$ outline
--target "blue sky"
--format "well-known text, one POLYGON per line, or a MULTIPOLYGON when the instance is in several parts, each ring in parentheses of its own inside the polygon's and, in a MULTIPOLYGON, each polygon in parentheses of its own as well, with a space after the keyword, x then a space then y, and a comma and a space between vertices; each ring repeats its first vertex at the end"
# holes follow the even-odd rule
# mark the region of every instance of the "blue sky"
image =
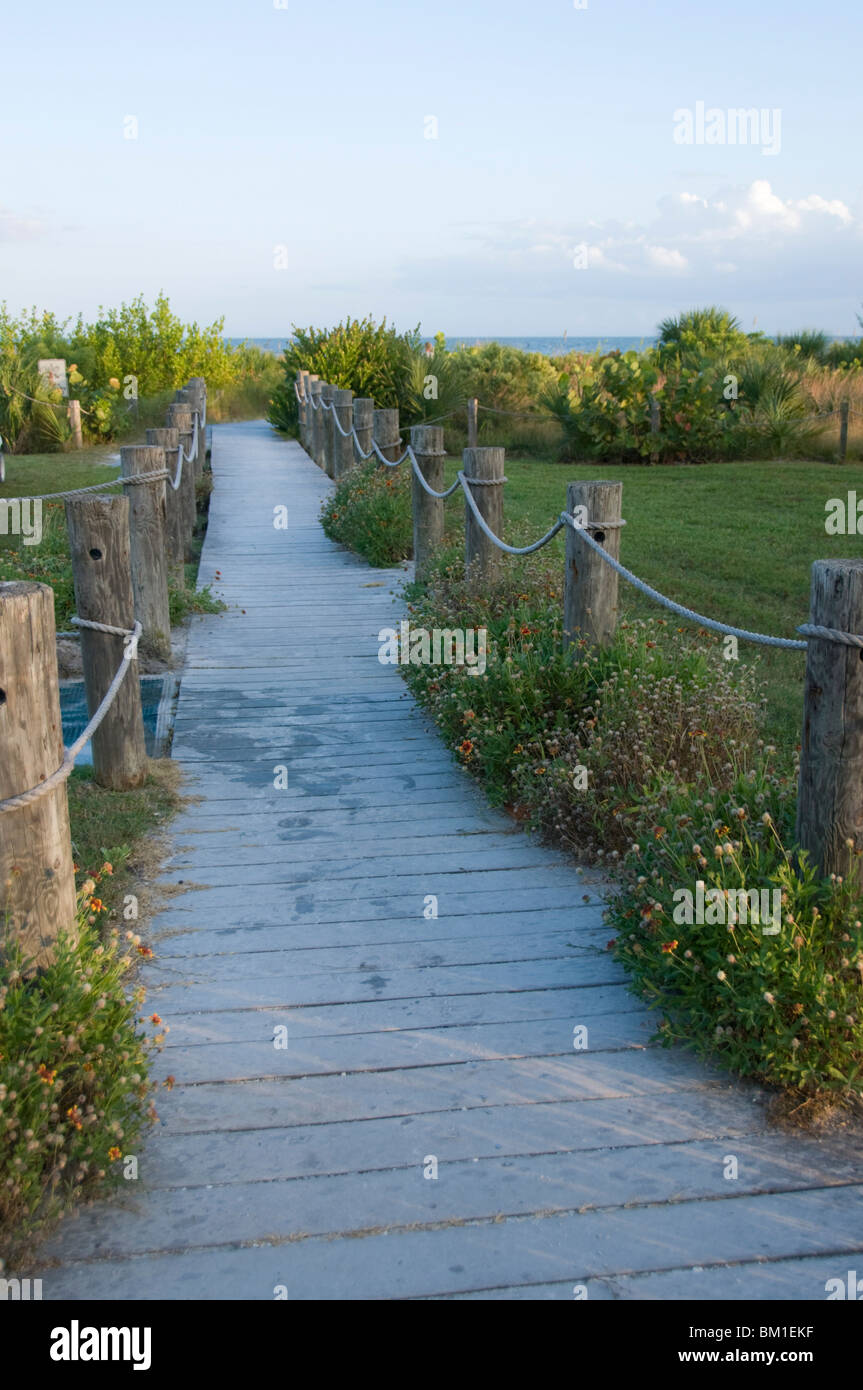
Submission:
POLYGON ((148 0, 147 5, 41 3, 4 14, 0 151, 0 294, 14 310, 33 303, 69 314, 164 289, 181 316, 208 322, 224 314, 229 335, 283 336, 294 322, 323 324, 364 313, 455 335, 651 334, 659 318, 695 304, 717 301, 769 333, 813 324, 835 333, 854 333, 863 290, 863 175, 859 156, 862 8, 858 0, 722 0, 590 0, 580 9, 570 0, 449 0, 358 3, 256 0, 148 0), (769 113, 771 143, 729 143, 726 113, 741 108, 769 113), (678 144, 684 118, 701 101, 723 143, 678 144))

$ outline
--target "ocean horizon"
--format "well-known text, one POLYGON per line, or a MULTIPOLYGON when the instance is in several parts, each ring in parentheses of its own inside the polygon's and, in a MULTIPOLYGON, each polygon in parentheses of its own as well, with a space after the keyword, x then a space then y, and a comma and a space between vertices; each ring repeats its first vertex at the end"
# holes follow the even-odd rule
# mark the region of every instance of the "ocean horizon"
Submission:
MULTIPOLYGON (((448 335, 445 343, 449 350, 495 342, 527 352, 533 352, 552 357, 573 351, 591 353, 601 348, 611 351, 641 350, 653 345, 657 340, 655 335, 629 336, 527 336, 523 337, 448 335)), ((290 338, 250 337, 229 337, 225 340, 233 346, 246 342, 277 355, 282 353, 286 345, 290 342, 290 338)))

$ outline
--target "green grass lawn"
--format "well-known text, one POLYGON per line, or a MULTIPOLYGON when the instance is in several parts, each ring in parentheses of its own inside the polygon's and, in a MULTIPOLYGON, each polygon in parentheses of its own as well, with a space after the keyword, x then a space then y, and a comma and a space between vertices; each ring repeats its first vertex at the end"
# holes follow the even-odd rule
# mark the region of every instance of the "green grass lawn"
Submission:
MULTIPOLYGON (((859 464, 837 465, 808 461, 724 463, 699 466, 661 467, 559 464, 511 456, 506 457, 505 538, 514 545, 537 539, 565 506, 567 481, 598 477, 623 483, 622 563, 665 595, 713 619, 777 636, 796 637, 795 626, 808 620, 810 569, 814 559, 861 556, 863 549, 858 536, 827 536, 825 529, 825 502, 856 488, 863 499, 863 467, 859 464)), ((751 660, 757 651, 768 697, 768 737, 789 747, 799 742, 805 654, 756 647, 740 642, 740 659, 751 660)), ((622 613, 627 616, 659 615, 664 611, 621 580, 622 613)), ((455 497, 448 504, 448 534, 454 541, 463 534, 463 506, 455 497)), ((541 553, 563 559, 563 534, 541 553)), ((454 478, 459 460, 447 459, 447 484, 454 478)))
MULTIPOLYGON (((119 446, 100 445, 66 453, 23 455, 5 454, 6 481, 0 484, 0 498, 42 494, 73 489, 102 481, 110 481, 119 474, 119 462, 114 466, 106 466, 107 460, 118 451, 119 446)), ((9 538, 0 537, 0 544, 9 538)))

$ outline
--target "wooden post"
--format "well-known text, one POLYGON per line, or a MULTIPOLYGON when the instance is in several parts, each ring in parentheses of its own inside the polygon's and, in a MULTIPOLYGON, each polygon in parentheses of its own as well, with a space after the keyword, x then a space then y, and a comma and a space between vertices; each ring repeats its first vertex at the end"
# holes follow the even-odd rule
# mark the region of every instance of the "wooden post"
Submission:
MULTIPOLYGON (((661 420, 660 413, 660 405, 658 400, 655 396, 651 395, 649 404, 650 412, 650 430, 651 436, 655 436, 659 434, 661 420)), ((653 447, 650 456, 650 461, 651 465, 657 465, 659 458, 658 452, 653 447)))
MULTIPOLYGON (((466 448, 463 455, 463 472, 479 511, 486 523, 497 536, 502 537, 504 508, 503 493, 505 448, 495 447, 466 448), (480 480, 472 486, 471 479, 480 480)), ((501 552, 485 535, 476 522, 466 498, 465 507, 466 576, 470 579, 494 579, 499 569, 501 552)))
MULTIPOLYGON (((412 470, 413 551, 416 577, 422 577, 435 553, 442 544, 444 532, 444 500, 429 496, 412 470)), ((442 426, 412 426, 411 431, 411 444, 417 459, 418 466, 429 486, 439 492, 444 490, 444 431, 442 426)))
MULTIPOLYGON (((197 393, 197 401, 203 418, 206 407, 207 393, 206 379, 202 377, 192 377, 189 382, 187 388, 197 393)), ((200 433, 200 465, 199 474, 204 471, 208 452, 207 443, 207 429, 206 425, 201 424, 200 433)))
POLYGON ((83 442, 80 407, 80 403, 78 400, 70 399, 67 408, 67 413, 71 431, 73 447, 76 449, 83 449, 83 442))
MULTIPOLYGON (((854 852, 863 848, 863 650, 810 635, 808 639, 797 809, 796 840, 824 875, 834 873, 852 877, 863 886, 863 867, 854 852)), ((835 559, 814 561, 811 570, 810 623, 857 635, 863 635, 863 559, 835 559)))
MULTIPOLYGON (((323 410, 321 440, 322 455, 320 460, 321 466, 328 477, 333 478, 333 435, 332 410, 328 408, 323 410)), ((324 383, 321 395, 323 400, 331 407, 337 387, 329 383, 324 383)))
MULTIPOLYGON (((314 436, 316 412, 307 401, 306 416, 305 437, 302 442, 305 450, 309 457, 313 459, 314 436)), ((306 388, 307 398, 318 394, 313 392, 313 383, 320 381, 316 374, 306 373, 306 388)))
POLYGON ((189 385, 181 391, 177 391, 178 403, 185 403, 192 412, 192 431, 193 439, 196 425, 198 434, 198 446, 192 469, 196 480, 203 475, 206 451, 205 429, 202 424, 204 407, 203 400, 203 394, 200 387, 189 385))
MULTIPOLYGON (((171 479, 166 480, 166 550, 169 566, 173 570, 180 582, 184 582, 184 567, 186 534, 182 492, 182 474, 178 490, 173 488, 171 479)), ((179 431, 175 428, 154 428, 146 430, 146 444, 163 448, 167 467, 173 478, 176 477, 179 455, 179 431)))
MULTIPOLYGON (((59 699, 53 589, 31 581, 0 582, 0 801, 37 787, 61 766, 64 755, 59 699)), ((63 782, 27 805, 0 813, 0 945, 17 939, 36 967, 49 963, 58 932, 75 924, 76 898, 66 787, 63 782)))
POLYGON ((350 431, 352 427, 353 415, 352 405, 353 399, 353 391, 345 389, 336 389, 333 395, 332 428, 332 476, 337 482, 354 464, 354 446, 350 431), (348 431, 347 438, 342 434, 338 426, 348 431))
POLYGON ((395 462, 401 455, 401 443, 399 431, 399 410, 388 408, 373 410, 373 438, 378 445, 384 457, 391 462, 395 462))
MULTIPOLYGON (((374 398, 354 398, 353 405, 353 424, 360 447, 365 454, 371 450, 374 424, 374 398)), ((355 455, 358 462, 365 461, 355 455)))
MULTIPOLYGON (((126 497, 91 495, 66 499, 65 508, 72 563, 77 613, 80 618, 132 630, 135 615, 130 555, 130 503, 126 497)), ((92 739, 94 779, 103 786, 121 790, 139 785, 145 780, 147 766, 137 659, 133 661, 113 703, 92 739)), ((124 655, 124 638, 81 627, 81 651, 88 710, 91 717, 105 695, 124 655)))
POLYGON ((305 449, 306 431, 306 420, 308 409, 306 399, 308 388, 308 372, 301 369, 296 374, 296 388, 302 398, 298 400, 298 424, 297 435, 301 444, 305 449))
POLYGON ((320 465, 322 451, 321 446, 321 435, 323 424, 324 409, 321 403, 324 383, 318 379, 313 379, 310 385, 311 395, 316 407, 312 411, 312 421, 310 454, 314 462, 320 465))
POLYGON ((847 400, 840 403, 840 428, 839 437, 838 460, 841 464, 846 461, 848 437, 849 415, 849 403, 847 400))
POLYGON ((468 447, 475 448, 478 442, 478 398, 469 398, 467 402, 467 439, 468 447))
MULTIPOLYGON (((129 498, 129 519, 131 566, 135 614, 143 629, 141 649, 163 659, 168 659, 171 653, 168 584, 165 544, 166 514, 165 480, 161 478, 152 483, 142 482, 124 484, 126 494, 129 498)), ((121 447, 121 474, 123 478, 152 472, 157 473, 165 469, 165 457, 163 449, 148 445, 121 447)))
MULTIPOLYGON (((192 559, 192 539, 197 523, 196 482, 194 468, 185 458, 178 493, 182 518, 184 541, 184 557, 187 561, 192 559)), ((193 412, 187 405, 173 404, 168 407, 166 414, 167 427, 178 430, 178 443, 187 453, 191 448, 193 433, 193 412)))
MULTIPOLYGON (((592 644, 607 645, 616 631, 618 615, 618 575, 572 528, 566 527, 563 642, 565 648, 573 647, 584 637, 592 644)), ((611 526, 606 529, 596 523, 621 521, 622 483, 598 480, 587 480, 568 484, 566 511, 588 522, 585 529, 614 559, 619 559, 620 543, 620 526, 611 526)))

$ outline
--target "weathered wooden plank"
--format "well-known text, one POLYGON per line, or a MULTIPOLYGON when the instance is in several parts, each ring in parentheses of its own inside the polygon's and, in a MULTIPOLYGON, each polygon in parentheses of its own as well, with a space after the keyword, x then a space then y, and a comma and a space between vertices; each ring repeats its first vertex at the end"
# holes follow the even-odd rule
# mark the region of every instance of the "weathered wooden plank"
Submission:
MULTIPOLYGON (((394 1149, 389 1170, 248 1183, 236 1169, 233 1180, 210 1187, 196 1183, 162 1191, 156 1218, 143 1225, 135 1213, 115 1204, 110 1229, 95 1214, 83 1213, 65 1243, 66 1258, 83 1259, 231 1244, 252 1240, 276 1240, 360 1231, 392 1230, 449 1223, 580 1212, 590 1207, 644 1209, 655 1203, 687 1204, 723 1196, 727 1182, 723 1176, 725 1143, 714 1141, 519 1157, 449 1160, 432 1145, 431 1152, 438 1161, 437 1179, 425 1179, 422 1157, 410 1166, 395 1166, 405 1149, 394 1149)), ((848 1162, 812 1143, 802 1146, 796 1161, 789 1159, 783 1140, 775 1136, 740 1137, 733 1141, 739 1164, 735 1203, 753 1194, 801 1191, 814 1185, 840 1189, 848 1180, 848 1162)))
MULTIPOLYGON (((119 1279, 133 1279, 137 1298, 219 1299, 229 1287, 236 1298, 272 1298, 276 1284, 287 1286, 291 1300, 342 1300, 429 1296, 511 1283, 577 1282, 622 1273, 725 1264, 731 1261, 804 1257, 827 1249, 851 1255, 863 1246, 855 1226, 863 1187, 847 1187, 744 1197, 722 1203, 721 1220, 714 1200, 665 1204, 616 1212, 611 1222, 605 1212, 554 1215, 543 1219, 448 1225, 436 1230, 372 1234, 352 1240, 313 1239, 137 1258, 130 1263, 112 1259, 54 1272, 44 1294, 51 1299, 115 1298, 119 1279)), ((809 1297, 823 1296, 820 1268, 809 1297)))

